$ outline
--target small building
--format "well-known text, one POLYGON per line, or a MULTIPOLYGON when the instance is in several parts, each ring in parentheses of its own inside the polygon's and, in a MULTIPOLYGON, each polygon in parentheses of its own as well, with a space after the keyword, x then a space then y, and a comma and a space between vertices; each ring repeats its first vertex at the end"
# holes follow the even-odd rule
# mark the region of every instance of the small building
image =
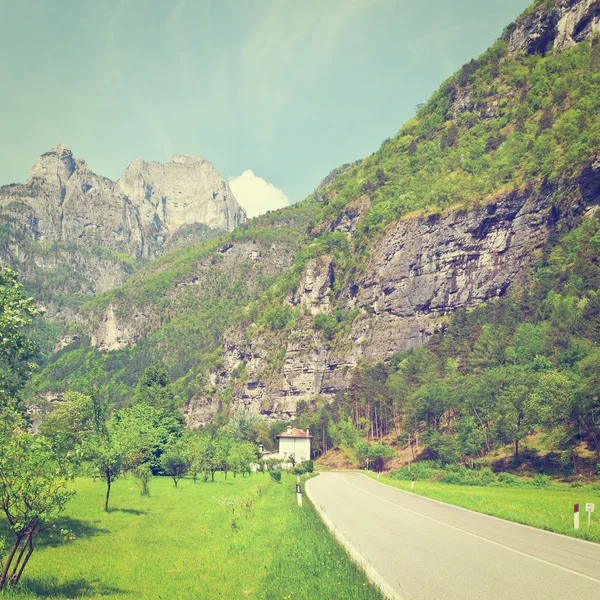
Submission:
POLYGON ((301 463, 311 458, 311 440, 313 437, 308 429, 304 431, 300 429, 288 426, 286 431, 278 435, 279 448, 277 452, 262 452, 262 457, 266 459, 280 459, 283 463, 291 466, 287 459, 293 458, 295 463, 301 463))
POLYGON ((287 431, 280 434, 277 437, 279 441, 279 457, 285 459, 293 456, 296 463, 301 463, 311 458, 311 440, 313 437, 310 433, 309 428, 305 431, 288 426, 287 431))

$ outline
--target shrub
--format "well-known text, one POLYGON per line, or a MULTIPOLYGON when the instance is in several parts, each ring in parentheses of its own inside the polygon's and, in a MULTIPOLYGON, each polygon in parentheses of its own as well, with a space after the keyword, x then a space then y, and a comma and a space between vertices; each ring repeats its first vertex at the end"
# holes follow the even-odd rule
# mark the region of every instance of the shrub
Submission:
POLYGON ((511 473, 501 472, 498 476, 498 484, 502 487, 520 487, 524 484, 523 480, 511 473))
POLYGON ((302 475, 306 472, 304 467, 302 466, 304 465, 295 465, 292 471, 294 474, 298 475, 302 475))
POLYGON ((541 473, 537 473, 534 477, 532 481, 532 485, 536 487, 542 488, 546 488, 551 487, 552 483, 551 478, 547 475, 541 473))
POLYGON ((280 483, 282 474, 281 475, 281 470, 277 469, 275 469, 270 471, 270 475, 273 480, 280 483))
POLYGON ((413 478, 421 480, 428 480, 440 474, 439 463, 436 461, 421 461, 412 464, 410 469, 406 466, 390 472, 390 478, 400 480, 410 480, 413 478))
POLYGON ((467 469, 464 465, 457 466, 459 467, 453 466, 449 467, 447 473, 440 478, 441 483, 448 483, 458 485, 481 486, 487 486, 496 481, 496 477, 489 467, 478 470, 467 469))
POLYGON ((304 462, 305 473, 312 473, 314 470, 314 463, 312 460, 308 460, 304 462))

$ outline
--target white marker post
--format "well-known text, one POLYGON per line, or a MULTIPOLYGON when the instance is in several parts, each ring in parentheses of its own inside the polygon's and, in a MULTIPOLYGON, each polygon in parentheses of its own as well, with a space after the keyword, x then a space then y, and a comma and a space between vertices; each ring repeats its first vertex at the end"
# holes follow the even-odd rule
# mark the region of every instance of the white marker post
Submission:
POLYGON ((579 504, 575 504, 574 507, 574 529, 577 530, 579 529, 579 504))
POLYGON ((411 489, 414 489, 415 483, 415 481, 414 476, 411 481, 411 489))
POLYGON ((297 484, 296 487, 297 496, 298 506, 301 507, 302 507, 302 495, 301 488, 299 484, 297 484))
POLYGON ((585 509, 588 514, 588 528, 590 527, 591 521, 591 515, 593 511, 594 513, 595 508, 595 504, 593 503, 586 503, 586 507, 585 509))

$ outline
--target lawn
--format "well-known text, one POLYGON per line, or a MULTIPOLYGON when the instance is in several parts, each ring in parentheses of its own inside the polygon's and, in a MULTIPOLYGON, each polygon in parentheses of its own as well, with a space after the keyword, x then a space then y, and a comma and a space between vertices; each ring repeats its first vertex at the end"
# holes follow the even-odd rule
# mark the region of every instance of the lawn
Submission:
POLYGON ((280 599, 379 599, 383 598, 328 532, 306 497, 302 509, 297 506, 295 494, 295 477, 284 475, 281 483, 276 483, 267 475, 259 474, 248 477, 224 480, 221 474, 214 483, 182 480, 176 489, 171 479, 155 477, 150 486, 151 498, 142 498, 131 477, 114 483, 110 513, 103 512, 104 483, 84 479, 75 481, 77 493, 53 533, 44 533, 23 577, 21 592, 13 596, 18 599, 43 597, 64 598, 92 597, 142 599, 232 599, 241 598, 280 599), (64 541, 60 528, 72 530, 75 539, 64 541))
MULTIPOLYGON (((578 489, 556 484, 548 488, 516 488, 488 486, 463 486, 434 482, 416 481, 414 493, 490 515, 547 530, 600 543, 600 490, 588 485, 578 489), (580 529, 576 532, 573 527, 573 504, 580 504, 580 529), (596 512, 592 514, 591 526, 588 530, 585 503, 595 503, 596 512)), ((380 476, 380 482, 411 492, 411 482, 390 479, 386 476, 380 476)), ((376 474, 368 473, 371 477, 376 478, 376 474)))

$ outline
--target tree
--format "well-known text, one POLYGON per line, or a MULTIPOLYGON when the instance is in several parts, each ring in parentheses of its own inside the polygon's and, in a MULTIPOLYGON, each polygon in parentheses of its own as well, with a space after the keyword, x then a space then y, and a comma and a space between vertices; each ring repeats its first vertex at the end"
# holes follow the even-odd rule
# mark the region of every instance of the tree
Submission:
POLYGON ((176 488, 178 485, 178 481, 184 477, 188 472, 190 468, 190 458, 184 447, 180 444, 175 444, 166 448, 160 459, 160 464, 166 475, 170 476, 173 480, 176 488))
POLYGON ((44 311, 35 308, 33 299, 25 297, 22 285, 18 282, 16 273, 10 269, 0 268, 0 409, 7 406, 17 407, 17 395, 37 366, 33 360, 37 353, 37 346, 28 336, 27 331, 34 318, 44 311))
POLYGON ((0 590, 17 585, 34 550, 35 537, 43 528, 51 524, 75 492, 67 487, 72 475, 68 467, 68 462, 59 458, 46 440, 34 436, 21 430, 22 423, 16 413, 11 417, 5 412, 3 416, 2 429, 0 433, 0 507, 14 536, 14 540, 2 565, 2 571, 0 575, 0 590))
POLYGON ((261 420, 259 416, 255 413, 250 412, 240 408, 231 418, 227 426, 228 431, 236 442, 248 441, 252 439, 254 430, 256 426, 261 420))
POLYGON ((237 473, 245 474, 251 472, 251 465, 257 461, 258 450, 256 446, 248 442, 243 442, 239 444, 235 444, 230 448, 227 460, 233 471, 235 477, 237 473))
POLYGON ((132 401, 132 404, 145 404, 165 413, 178 414, 183 424, 183 418, 177 407, 177 400, 173 392, 171 384, 166 368, 161 363, 148 367, 138 381, 132 401))
POLYGON ((519 461, 519 442, 541 423, 541 397, 534 391, 539 378, 533 371, 515 370, 510 372, 511 380, 506 389, 499 395, 497 409, 497 429, 501 440, 514 443, 514 461, 517 465, 519 461))
POLYGON ((83 394, 69 391, 64 396, 58 407, 49 414, 44 417, 39 427, 39 433, 48 439, 56 450, 61 453, 76 452, 84 443, 86 438, 93 429, 94 414, 91 398, 83 394))

